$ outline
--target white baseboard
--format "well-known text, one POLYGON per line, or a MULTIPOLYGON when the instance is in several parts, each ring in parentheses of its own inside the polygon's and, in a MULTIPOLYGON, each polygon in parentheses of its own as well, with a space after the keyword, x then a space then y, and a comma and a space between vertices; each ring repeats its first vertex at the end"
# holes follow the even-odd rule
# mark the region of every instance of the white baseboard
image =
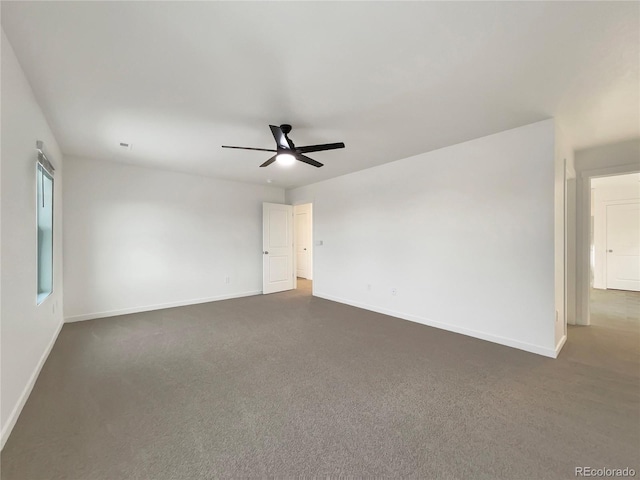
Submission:
POLYGON ((16 404, 10 414, 6 422, 2 427, 0 435, 0 449, 3 449, 16 423, 23 408, 27 401, 41 371, 56 341, 64 323, 63 321, 60 321, 51 339, 39 360, 16 404))
POLYGON ((567 339, 567 335, 565 334, 560 340, 557 345, 555 349, 555 354, 553 358, 557 358, 567 339))
POLYGON ((121 309, 70 316, 65 318, 65 323, 75 322, 95 319, 137 313, 197 304, 250 296, 262 294, 262 291, 253 291, 203 298, 193 299, 166 303, 121 309))
POLYGON ((439 322, 427 318, 395 311, 388 309, 349 300, 320 292, 314 291, 313 295, 317 297, 341 303, 410 321, 484 340, 522 350, 552 358, 556 358, 557 354, 556 349, 548 348, 512 339, 452 325, 439 322))

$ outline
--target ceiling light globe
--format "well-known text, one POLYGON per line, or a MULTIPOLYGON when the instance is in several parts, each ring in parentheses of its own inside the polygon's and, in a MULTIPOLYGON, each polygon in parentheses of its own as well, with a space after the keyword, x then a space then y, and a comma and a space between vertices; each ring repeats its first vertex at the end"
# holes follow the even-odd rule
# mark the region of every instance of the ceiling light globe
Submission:
POLYGON ((276 161, 280 164, 284 166, 289 166, 295 163, 295 158, 293 155, 289 154, 280 154, 278 155, 277 156, 276 161))

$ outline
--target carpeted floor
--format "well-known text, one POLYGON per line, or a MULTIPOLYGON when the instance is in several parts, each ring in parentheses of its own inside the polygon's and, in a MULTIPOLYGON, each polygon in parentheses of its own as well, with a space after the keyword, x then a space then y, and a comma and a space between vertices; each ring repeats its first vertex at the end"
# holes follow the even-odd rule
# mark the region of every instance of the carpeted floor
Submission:
POLYGON ((556 360, 312 297, 307 283, 296 291, 210 303, 65 325, 3 452, 1 480, 62 479, 68 480, 179 479, 316 476, 389 477, 460 479, 574 479, 574 467, 631 467, 640 473, 639 319, 631 316, 610 321, 598 312, 592 327, 570 327, 568 343, 556 360))

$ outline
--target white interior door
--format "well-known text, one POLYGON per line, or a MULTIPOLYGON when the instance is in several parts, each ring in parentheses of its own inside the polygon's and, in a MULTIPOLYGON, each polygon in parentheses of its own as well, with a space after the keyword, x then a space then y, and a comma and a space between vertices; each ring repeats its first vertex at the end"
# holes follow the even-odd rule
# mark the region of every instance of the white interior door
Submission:
POLYGON ((312 267, 311 263, 312 259, 311 220, 311 204, 298 205, 294 207, 295 231, 296 267, 296 273, 297 277, 308 279, 312 279, 312 267))
POLYGON ((607 248, 606 258, 607 282, 607 288, 625 290, 640 291, 640 203, 606 205, 606 232, 607 238, 606 242, 607 248))
POLYGON ((293 207, 289 205, 263 203, 263 293, 267 294, 294 289, 293 266, 293 207))

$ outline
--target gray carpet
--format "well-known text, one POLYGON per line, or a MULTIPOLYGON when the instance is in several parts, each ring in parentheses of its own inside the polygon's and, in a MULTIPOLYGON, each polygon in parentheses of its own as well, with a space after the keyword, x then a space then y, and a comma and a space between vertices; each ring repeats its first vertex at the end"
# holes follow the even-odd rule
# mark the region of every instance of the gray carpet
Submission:
POLYGON ((300 290, 77 323, 65 325, 3 452, 1 480, 60 479, 201 479, 226 477, 361 476, 458 479, 573 479, 575 466, 640 468, 639 337, 638 318, 616 318, 612 327, 601 314, 593 327, 570 327, 568 342, 558 360, 552 359, 312 297, 307 283, 300 290))

